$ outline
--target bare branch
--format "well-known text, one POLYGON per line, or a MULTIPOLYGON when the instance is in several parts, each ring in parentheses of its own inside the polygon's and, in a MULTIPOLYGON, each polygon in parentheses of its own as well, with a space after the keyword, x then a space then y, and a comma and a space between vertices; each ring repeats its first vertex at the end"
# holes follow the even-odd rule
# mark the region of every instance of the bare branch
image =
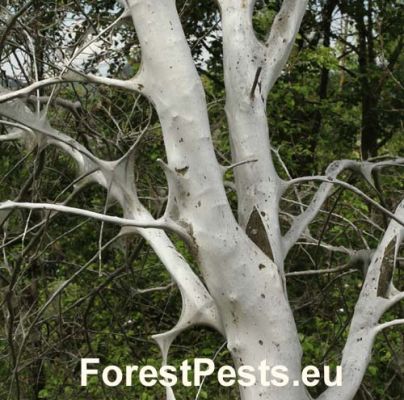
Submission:
POLYGON ((404 325, 404 319, 397 319, 392 321, 386 322, 377 326, 376 328, 376 332, 378 333, 387 328, 393 327, 399 325, 404 325))
POLYGON ((160 291, 164 291, 170 289, 174 287, 174 283, 169 283, 168 285, 162 286, 144 289, 134 289, 134 292, 140 294, 146 294, 160 291))
MULTIPOLYGON (((394 219, 389 225, 378 247, 373 256, 367 272, 351 323, 347 340, 342 355, 342 369, 344 385, 340 387, 330 387, 320 396, 318 400, 333 400, 337 398, 352 398, 358 390, 370 360, 372 348, 376 334, 385 328, 403 322, 393 322, 379 325, 379 321, 385 311, 389 309, 397 298, 397 294, 392 296, 393 285, 392 280, 395 265, 391 263, 391 257, 396 254, 399 245, 404 237, 402 229, 394 219)), ((396 214, 400 219, 404 216, 404 201, 397 207, 396 214)))
POLYGON ((38 89, 43 88, 47 86, 58 84, 65 82, 62 78, 48 78, 38 82, 34 82, 34 83, 28 86, 18 90, 12 91, 8 91, 2 90, 3 94, 0 95, 0 103, 1 103, 20 97, 26 96, 30 94, 34 91, 38 89))
POLYGON ((19 202, 7 201, 0 203, 0 210, 22 209, 37 210, 45 210, 66 213, 84 217, 121 226, 130 226, 140 228, 149 228, 169 230, 181 235, 184 236, 184 232, 166 221, 154 221, 143 223, 124 218, 117 217, 78 208, 67 206, 60 204, 37 203, 19 202))
POLYGON ((308 0, 284 0, 280 11, 277 15, 271 28, 269 36, 266 42, 266 54, 269 64, 264 70, 265 80, 263 84, 266 91, 270 90, 280 75, 286 63, 291 51, 308 3, 308 0))
POLYGON ((349 268, 351 264, 346 264, 344 265, 332 268, 315 270, 297 271, 291 272, 285 274, 286 277, 293 277, 300 276, 315 275, 339 272, 349 268))
POLYGON ((6 40, 8 35, 13 28, 17 22, 19 17, 21 17, 31 6, 34 0, 30 0, 19 10, 11 17, 7 24, 6 28, 3 33, 0 39, 0 60, 2 55, 6 40))
POLYGON ((392 306, 403 300, 404 300, 404 292, 400 292, 390 298, 390 300, 391 306, 392 306))
POLYGON ((147 93, 140 73, 134 77, 128 80, 123 80, 94 75, 95 74, 84 74, 80 72, 75 70, 69 69, 69 71, 63 75, 63 80, 80 82, 85 84, 85 82, 98 84, 113 87, 118 89, 122 89, 130 91, 134 91, 145 94, 147 93))
POLYGON ((125 218, 112 217, 107 215, 61 205, 14 203, 3 204, 4 209, 13 206, 13 208, 45 209, 57 212, 68 212, 78 215, 92 218, 105 222, 111 222, 122 226, 121 235, 132 234, 140 234, 148 242, 162 262, 180 289, 183 301, 183 311, 176 327, 165 333, 155 337, 164 351, 168 350, 170 342, 182 331, 198 324, 206 324, 218 330, 223 331, 213 299, 186 261, 176 250, 172 242, 161 229, 166 229, 175 233, 193 247, 194 241, 187 232, 185 228, 163 217, 159 220, 155 220, 140 202, 137 196, 135 184, 133 151, 140 138, 123 157, 116 161, 108 162, 98 159, 79 143, 68 136, 50 127, 47 121, 39 120, 25 107, 17 102, 19 108, 19 113, 7 104, 0 107, 0 113, 15 119, 22 119, 25 125, 32 127, 31 131, 37 136, 46 135, 46 145, 52 144, 56 145, 71 156, 77 163, 82 173, 108 190, 113 198, 118 201, 124 211, 125 218), (169 224, 174 229, 168 229, 169 224))
POLYGON ((348 160, 335 161, 327 168, 325 177, 302 177, 286 182, 284 188, 285 190, 292 185, 299 183, 315 180, 325 182, 320 186, 306 210, 296 217, 291 227, 284 237, 283 244, 286 255, 290 249, 294 245, 304 231, 317 215, 324 203, 328 198, 333 188, 333 184, 337 184, 350 190, 363 197, 369 202, 382 211, 394 219, 391 215, 390 211, 387 210, 361 191, 348 183, 336 180, 337 176, 345 170, 350 169, 358 172, 365 176, 368 181, 372 179, 371 174, 372 170, 376 168, 383 168, 391 166, 399 166, 404 165, 404 158, 398 158, 393 160, 385 160, 377 163, 363 162, 359 162, 348 160))
POLYGON ((313 176, 311 177, 305 177, 293 179, 292 181, 287 182, 287 186, 301 183, 311 181, 317 181, 324 182, 332 184, 336 184, 345 188, 351 191, 360 196, 369 203, 397 222, 404 227, 404 221, 399 218, 393 213, 385 208, 363 192, 358 188, 343 181, 336 179, 329 178, 325 176, 313 176))
POLYGON ((297 1, 284 0, 282 9, 272 27, 271 34, 266 45, 258 40, 253 29, 252 19, 255 1, 235 2, 231 0, 219 0, 222 18, 225 86, 226 90, 226 111, 231 140, 232 160, 234 164, 253 157, 257 159, 257 163, 245 165, 234 171, 238 203, 238 217, 240 224, 245 230, 255 210, 259 210, 259 216, 263 230, 260 236, 266 236, 273 258, 278 265, 281 273, 283 270, 284 253, 282 247, 278 210, 280 197, 279 188, 279 178, 272 159, 266 111, 266 101, 268 92, 284 67, 305 10, 307 0, 297 1))

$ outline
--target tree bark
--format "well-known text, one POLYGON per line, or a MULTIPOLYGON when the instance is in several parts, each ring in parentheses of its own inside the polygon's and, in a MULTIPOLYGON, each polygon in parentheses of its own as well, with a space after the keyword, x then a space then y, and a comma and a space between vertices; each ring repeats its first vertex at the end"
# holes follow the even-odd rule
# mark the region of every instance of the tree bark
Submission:
MULTIPOLYGON (((138 74, 127 81, 74 73, 73 79, 143 93, 154 106, 160 119, 167 159, 159 162, 166 174, 169 191, 165 215, 156 221, 138 199, 134 175, 134 147, 119 160, 107 161, 98 158, 72 138, 52 128, 46 118, 30 111, 17 97, 28 94, 34 89, 63 82, 67 75, 47 79, 20 90, 0 95, 0 113, 15 130, 1 137, 1 141, 29 138, 42 147, 56 145, 75 160, 81 174, 106 189, 123 210, 123 217, 115 217, 58 204, 37 204, 10 202, 0 203, 0 211, 16 208, 45 209, 54 212, 68 212, 123 226, 120 235, 140 234, 151 246, 179 287, 183 300, 183 308, 179 322, 172 330, 155 336, 166 364, 170 346, 177 335, 190 326, 202 324, 212 326, 224 336, 236 367, 251 366, 256 370, 257 385, 240 388, 241 400, 311 400, 301 380, 302 351, 295 322, 286 291, 284 261, 289 252, 321 209, 337 182, 377 205, 369 196, 336 178, 346 169, 357 171, 371 182, 373 169, 402 164, 403 160, 382 162, 376 165, 345 160, 331 164, 324 177, 305 177, 285 182, 278 175, 272 158, 266 112, 267 94, 281 73, 289 55, 304 14, 307 1, 284 0, 265 43, 258 42, 252 27, 253 0, 218 0, 222 17, 226 97, 226 112, 229 123, 233 166, 222 167, 215 157, 204 91, 182 28, 174 0, 124 0, 125 15, 132 18, 142 50, 142 65, 138 74), (295 218, 288 232, 282 236, 279 219, 281 197, 290 185, 319 179, 322 184, 305 210, 295 218), (282 366, 286 368, 290 383, 284 387, 260 385, 259 365, 265 360, 268 366, 282 366), (203 283, 176 249, 165 231, 176 232, 190 245, 203 277, 203 283), (238 199, 238 220, 234 216, 224 188, 223 175, 228 168, 235 168, 236 188, 238 199)), ((403 209, 401 204, 395 215, 379 206, 393 219, 371 262, 355 312, 342 358, 344 388, 330 388, 321 395, 320 400, 351 400, 357 390, 367 367, 374 338, 379 331, 400 321, 379 325, 380 315, 404 296, 393 288, 391 265, 386 261, 393 241, 401 244, 403 209)), ((167 388, 167 399, 176 399, 173 391, 167 388)))

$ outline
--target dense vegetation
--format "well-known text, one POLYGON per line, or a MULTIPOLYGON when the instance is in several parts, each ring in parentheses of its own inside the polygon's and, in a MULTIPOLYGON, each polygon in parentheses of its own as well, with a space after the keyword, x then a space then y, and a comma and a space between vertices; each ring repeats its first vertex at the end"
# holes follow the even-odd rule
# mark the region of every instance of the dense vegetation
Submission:
MULTIPOLYGON (((161 365, 160 352, 150 336, 173 327, 181 309, 181 298, 158 259, 142 239, 117 238, 117 227, 71 216, 21 211, 11 213, 0 211, 1 243, 0 276, 0 399, 162 399, 163 388, 106 388, 93 379, 87 389, 79 386, 80 358, 96 356, 106 365, 146 364, 161 365)), ((404 156, 404 138, 401 115, 403 107, 402 7, 399 0, 312 0, 288 65, 269 97, 268 118, 278 168, 284 176, 320 174, 333 159, 373 160, 404 156)), ((287 284, 305 354, 304 365, 336 365, 363 278, 362 266, 346 262, 352 252, 375 247, 387 223, 386 217, 356 195, 336 187, 323 211, 311 226, 304 240, 292 251, 287 264, 288 272, 316 269, 337 268, 333 273, 289 277, 287 284)), ((142 201, 157 217, 164 208, 167 189, 164 175, 156 160, 165 156, 157 117, 145 99, 115 90, 88 84, 68 84, 59 86, 55 98, 70 100, 67 104, 54 100, 49 104, 52 125, 80 141, 95 154, 111 160, 119 158, 137 141, 137 183, 142 201)), ((114 1, 65 1, 15 1, 0 7, 0 18, 5 27, 9 27, 10 17, 29 4, 9 29, 0 26, 0 59, 3 87, 17 87, 60 71, 57 52, 69 53, 91 34, 108 26, 121 11, 114 1), (37 71, 26 52, 30 45, 35 47, 37 71), (36 40, 29 44, 25 30, 36 40)), ((109 202, 107 193, 78 179, 75 165, 65 154, 25 142, 0 142, 0 199, 61 202, 101 212, 120 214, 118 206, 109 202)), ((224 164, 230 164, 221 59, 220 19, 214 1, 177 1, 206 92, 218 159, 224 164)), ((377 338, 372 361, 357 397, 361 399, 399 400, 404 397, 404 332, 401 327, 388 330, 377 338)), ((96 52, 83 58, 77 68, 123 77, 130 76, 139 69, 140 57, 136 36, 130 24, 121 24, 100 43, 96 52)), ((215 357, 218 363, 229 364, 231 360, 221 337, 207 328, 186 332, 174 345, 169 362, 176 364, 186 358, 215 357)), ((356 174, 348 173, 342 178, 356 185, 391 211, 403 197, 404 184, 402 167, 394 167, 372 175, 366 183, 356 174)), ((289 216, 300 208, 299 201, 307 203, 316 184, 299 185, 298 192, 287 193, 283 203, 283 227, 289 227, 289 216)), ((257 1, 254 24, 258 37, 267 32, 281 1, 257 1)), ((198 398, 224 399, 237 397, 236 388, 222 388, 212 380, 206 380, 198 398)), ((196 398, 196 388, 179 388, 178 399, 196 398)), ((384 318, 403 318, 403 307, 401 303, 384 318)), ((226 176, 229 197, 235 204, 230 171, 226 176)), ((46 88, 39 93, 45 107, 52 88, 46 88)), ((396 285, 403 290, 402 268, 397 268, 396 285)), ((191 260, 182 241, 173 239, 185 257, 191 260)), ((26 99, 34 108, 37 100, 32 96, 26 99)))

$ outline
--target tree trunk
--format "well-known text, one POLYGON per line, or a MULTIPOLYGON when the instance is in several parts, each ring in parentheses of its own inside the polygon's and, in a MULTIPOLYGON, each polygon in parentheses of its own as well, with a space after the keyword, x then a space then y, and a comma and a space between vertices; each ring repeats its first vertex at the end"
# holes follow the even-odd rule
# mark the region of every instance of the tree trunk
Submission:
POLYGON ((375 57, 373 43, 373 35, 372 2, 369 2, 367 10, 365 3, 356 5, 355 21, 357 22, 359 38, 358 55, 362 102, 361 146, 362 158, 365 160, 369 158, 377 156, 378 148, 378 140, 380 136, 380 125, 378 111, 379 86, 372 76, 377 67, 375 57), (367 17, 367 24, 365 20, 367 17))
MULTIPOLYGON (((122 0, 126 8, 123 16, 132 18, 142 51, 142 67, 136 76, 126 81, 85 74, 61 75, 0 96, 0 113, 14 130, 0 137, 2 141, 29 138, 42 146, 56 145, 77 162, 79 171, 87 180, 101 185, 123 210, 123 218, 57 204, 5 202, 0 204, 0 211, 21 208, 66 212, 122 226, 121 234, 140 234, 147 241, 178 285, 184 301, 179 323, 170 331, 154 336, 162 351, 163 363, 167 363, 168 350, 176 336, 191 325, 210 325, 224 336, 236 367, 254 367, 257 382, 251 386, 240 386, 241 400, 311 400, 301 380, 302 349, 286 290, 284 260, 321 209, 336 184, 348 188, 382 210, 392 219, 380 245, 371 259, 342 356, 344 387, 331 387, 320 396, 320 400, 351 400, 357 391, 368 364, 374 337, 383 329, 403 322, 398 320, 382 324, 378 322, 385 311, 404 296, 395 289, 392 280, 394 267, 386 261, 395 240, 399 245, 404 237, 403 230, 404 202, 398 208, 395 215, 349 184, 338 180, 338 175, 346 169, 354 170, 371 179, 373 169, 402 164, 402 160, 372 164, 345 160, 332 163, 324 176, 296 178, 284 182, 278 175, 272 158, 266 112, 267 95, 281 73, 290 53, 308 1, 284 0, 265 43, 258 42, 252 27, 254 0, 218 0, 222 17, 226 110, 229 126, 233 165, 219 166, 212 140, 205 95, 173 0, 122 0), (51 127, 45 116, 34 113, 22 102, 15 99, 43 86, 60 83, 69 78, 75 80, 102 84, 143 94, 155 107, 161 124, 167 160, 159 162, 166 174, 169 190, 166 210, 162 217, 156 221, 138 199, 135 179, 134 146, 117 161, 102 161, 75 140, 51 127), (284 193, 293 185, 313 180, 323 182, 311 200, 292 221, 290 229, 283 235, 280 228, 280 202, 284 193), (189 245, 203 277, 203 283, 175 248, 166 232, 175 232, 189 245), (264 360, 269 367, 282 366, 289 380, 287 386, 262 385, 260 366, 264 360), (235 185, 238 198, 238 220, 233 214, 223 183, 223 175, 230 168, 235 168, 235 185)), ((320 95, 326 95, 328 73, 323 75, 320 95)), ((375 106, 364 99, 364 115, 375 106)), ((167 388, 167 400, 175 399, 172 389, 167 388)), ((369 60, 362 58, 364 69, 369 60)), ((364 148, 365 155, 373 151, 364 148)))

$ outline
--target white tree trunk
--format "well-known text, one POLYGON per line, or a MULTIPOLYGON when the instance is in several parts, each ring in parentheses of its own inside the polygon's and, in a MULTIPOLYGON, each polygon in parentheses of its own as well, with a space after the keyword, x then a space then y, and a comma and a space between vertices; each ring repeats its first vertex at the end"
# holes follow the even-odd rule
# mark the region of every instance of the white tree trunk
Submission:
MULTIPOLYGON (((95 218, 124 225, 133 220, 132 226, 123 228, 122 234, 140 234, 147 240, 180 288, 183 299, 183 309, 179 323, 173 330, 156 336, 166 363, 169 348, 175 337, 187 327, 197 324, 208 324, 223 334, 236 366, 249 365, 257 370, 263 359, 270 365, 287 367, 290 382, 299 381, 298 387, 291 383, 285 387, 256 385, 240 389, 241 400, 309 400, 310 396, 301 382, 301 348, 293 315, 286 293, 284 261, 289 251, 318 212, 331 191, 332 183, 323 183, 309 208, 298 217, 284 238, 280 232, 279 203, 286 185, 278 176, 272 160, 266 112, 267 94, 280 74, 290 52, 304 14, 307 1, 285 0, 265 44, 257 41, 252 26, 253 0, 219 0, 222 18, 226 96, 226 111, 229 124, 238 199, 238 221, 234 216, 227 199, 223 183, 224 168, 217 162, 212 141, 204 92, 173 0, 125 0, 126 13, 132 17, 142 50, 142 66, 138 75, 127 81, 72 74, 46 80, 43 85, 59 83, 67 78, 109 85, 144 94, 156 108, 161 123, 168 164, 160 162, 166 173, 169 189, 169 201, 164 217, 156 222, 138 199, 133 174, 132 153, 115 162, 106 162, 95 157, 75 141, 50 127, 13 98, 23 95, 41 86, 39 82, 26 89, 1 95, 0 114, 21 125, 1 140, 16 140, 29 136, 43 146, 56 145, 75 159, 82 173, 90 173, 89 179, 108 189, 124 210, 123 218, 113 219, 93 214, 95 218), (192 248, 204 279, 204 285, 176 250, 164 230, 176 232, 184 238, 192 248)), ((320 398, 324 400, 352 400, 368 365, 373 340, 379 329, 378 320, 386 309, 403 297, 387 282, 381 294, 382 259, 385 249, 394 238, 401 242, 402 236, 399 223, 392 222, 370 265, 366 281, 358 302, 342 360, 345 387, 328 389, 320 398)), ((353 162, 343 162, 329 168, 326 179, 335 179, 344 168, 361 168, 353 162)), ((89 216, 85 211, 59 206, 37 205, 37 207, 89 216)), ((0 209, 36 207, 28 204, 4 203, 0 209)), ((396 213, 396 219, 403 219, 402 206, 396 213)), ((174 394, 170 388, 166 394, 172 400, 174 394)))

